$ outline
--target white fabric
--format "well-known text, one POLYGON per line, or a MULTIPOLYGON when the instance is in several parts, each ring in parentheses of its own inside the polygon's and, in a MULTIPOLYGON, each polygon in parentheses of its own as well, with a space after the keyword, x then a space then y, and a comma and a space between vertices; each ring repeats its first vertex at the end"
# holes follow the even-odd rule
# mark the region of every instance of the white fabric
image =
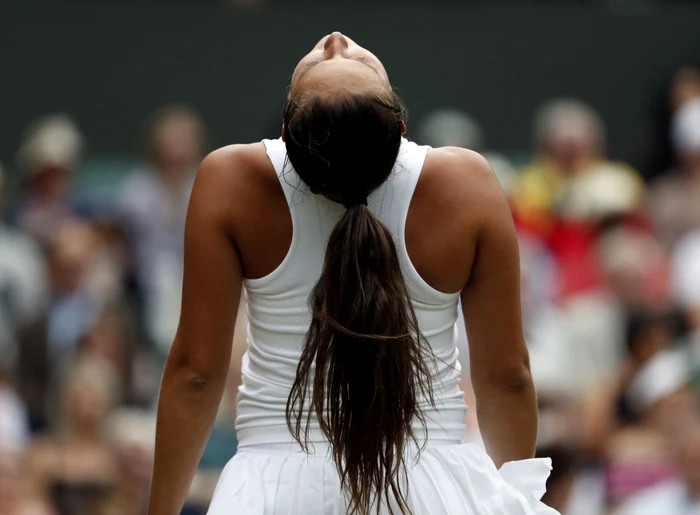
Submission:
POLYGON ((618 515, 700 515, 700 500, 693 500, 689 498, 685 485, 680 481, 668 481, 656 486, 646 489, 635 495, 623 504, 617 514, 618 515))
POLYGON ((0 363, 9 370, 14 370, 19 351, 15 332, 17 327, 35 321, 45 311, 47 296, 47 280, 41 251, 36 243, 21 233, 0 225, 0 363))
MULTIPOLYGON (((259 444, 291 442, 284 415, 288 395, 296 375, 296 370, 310 320, 307 298, 319 277, 329 235, 344 211, 342 206, 308 190, 286 159, 285 147, 281 140, 265 141, 270 159, 279 177, 290 207, 293 224, 293 236, 288 254, 277 269, 262 279, 246 280, 248 327, 248 349, 242 362, 242 384, 239 390, 236 426, 241 446, 259 444)), ((430 438, 462 441, 465 436, 466 405, 459 384, 461 372, 455 341, 459 293, 441 293, 426 284, 415 270, 408 257, 404 239, 404 229, 407 212, 428 148, 404 141, 394 171, 387 181, 368 197, 369 206, 391 231, 395 240, 403 273, 411 294, 421 330, 435 354, 438 369, 434 372, 437 410, 426 404, 425 411, 430 438)), ((310 436, 313 441, 323 441, 316 422, 311 424, 310 436)))
POLYGON ((681 302, 684 307, 691 308, 695 308, 700 307, 700 231, 694 231, 681 239, 673 250, 672 258, 673 274, 673 284, 676 298, 681 302))
POLYGON ((575 478, 563 512, 567 515, 601 515, 606 513, 606 494, 604 474, 597 470, 586 470, 577 474, 575 478))
POLYGON ((126 178, 117 195, 117 211, 128 231, 134 247, 138 278, 144 291, 147 328, 148 335, 163 353, 167 353, 174 337, 179 319, 183 269, 184 231, 187 208, 196 175, 194 171, 175 185, 166 183, 156 170, 147 168, 135 171, 126 178))
POLYGON ((603 380, 615 373, 624 356, 623 344, 625 335, 624 318, 620 305, 615 298, 604 292, 591 292, 577 295, 558 306, 558 313, 562 316, 560 330, 563 338, 560 343, 562 347, 557 353, 562 364, 566 367, 566 374, 569 379, 571 391, 582 395, 594 388, 603 380))
POLYGON ((29 439, 29 426, 28 417, 26 409, 18 395, 12 390, 6 386, 0 385, 0 451, 7 451, 19 453, 24 453, 28 445, 29 439))
POLYGON ((700 99, 694 99, 685 103, 678 109, 673 118, 671 131, 673 142, 677 149, 682 152, 696 152, 700 151, 700 99))
MULTIPOLYGON (((408 490, 409 505, 414 515, 557 515, 556 511, 539 501, 545 490, 545 482, 550 470, 548 460, 537 459, 506 463, 499 471, 482 448, 473 444, 449 445, 451 444, 427 446, 417 462, 409 459, 408 490)), ((225 468, 215 491, 208 515, 347 515, 347 501, 340 488, 337 470, 328 455, 317 448, 318 454, 307 455, 302 452, 260 448, 254 446, 241 449, 225 468)), ((379 515, 386 515, 390 512, 384 505, 379 515)), ((373 507, 369 513, 377 513, 373 507)))
MULTIPOLYGON (((308 436, 319 454, 307 455, 301 452, 288 431, 285 418, 285 408, 310 320, 308 297, 320 274, 327 241, 331 231, 343 212, 343 207, 310 192, 287 161, 283 142, 266 140, 267 153, 276 171, 287 199, 293 223, 293 238, 288 253, 279 267, 265 278, 246 281, 248 329, 248 349, 242 362, 242 380, 237 401, 237 422, 239 452, 224 469, 208 515, 322 515, 345 514, 347 507, 341 493, 337 471, 327 454, 327 445, 313 417, 308 436)), ((414 515, 455 513, 516 515, 557 514, 540 502, 551 467, 550 460, 530 460, 506 464, 499 473, 482 448, 463 443, 466 433, 465 421, 467 408, 459 385, 461 369, 456 346, 459 293, 442 293, 432 288, 418 275, 407 254, 404 236, 406 214, 428 150, 404 139, 391 177, 368 198, 369 207, 393 233, 404 277, 411 295, 421 331, 438 359, 433 375, 437 410, 424 403, 427 425, 427 448, 416 464, 409 460, 409 482, 414 515)), ((422 427, 417 425, 417 436, 422 437, 422 427)), ((384 505, 381 513, 389 513, 384 505)))
POLYGON ((637 412, 644 413, 656 403, 684 387, 691 379, 691 373, 689 356, 686 349, 668 349, 657 352, 643 367, 638 373, 627 392, 627 397, 637 412))

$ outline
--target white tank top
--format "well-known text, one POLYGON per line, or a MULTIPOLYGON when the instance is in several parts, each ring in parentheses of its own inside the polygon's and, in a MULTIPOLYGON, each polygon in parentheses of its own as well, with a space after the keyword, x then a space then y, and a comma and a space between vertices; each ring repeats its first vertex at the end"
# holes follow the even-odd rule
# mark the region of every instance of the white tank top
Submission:
MULTIPOLYGON (((344 212, 344 207, 319 195, 312 194, 287 161, 284 143, 280 140, 264 140, 268 156, 275 169, 289 206, 293 227, 292 241, 287 255, 275 270, 263 278, 245 280, 248 323, 247 340, 248 348, 242 362, 242 383, 238 392, 236 427, 240 446, 288 443, 293 441, 285 420, 285 409, 311 319, 308 301, 311 290, 319 278, 330 233, 344 212)), ((368 197, 368 206, 382 221, 393 235, 401 268, 411 296, 421 332, 427 340, 436 357, 433 375, 436 409, 422 400, 428 430, 427 439, 462 442, 465 437, 466 404, 459 384, 461 372, 456 344, 458 293, 442 293, 429 286, 418 274, 408 256, 404 237, 407 212, 429 148, 403 139, 396 164, 388 180, 368 197)), ((325 442, 323 436, 313 416, 309 434, 310 442, 325 442)), ((422 426, 416 421, 416 436, 423 438, 422 426)))

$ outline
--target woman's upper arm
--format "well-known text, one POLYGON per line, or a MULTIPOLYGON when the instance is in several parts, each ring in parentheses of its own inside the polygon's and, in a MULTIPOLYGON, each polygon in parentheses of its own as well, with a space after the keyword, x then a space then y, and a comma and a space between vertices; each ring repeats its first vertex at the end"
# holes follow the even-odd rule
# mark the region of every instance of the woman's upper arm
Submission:
POLYGON ((517 236, 508 203, 488 163, 483 160, 477 163, 479 168, 476 172, 479 194, 475 202, 479 202, 479 227, 475 254, 469 281, 462 293, 462 303, 468 335, 472 380, 476 387, 485 382, 516 386, 528 371, 528 355, 522 328, 520 268, 517 236))
POLYGON ((197 377, 224 379, 228 369, 235 324, 242 288, 242 268, 231 232, 231 203, 235 201, 235 178, 237 163, 235 152, 230 149, 223 149, 208 156, 201 165, 195 182, 188 209, 185 234, 184 269, 181 314, 177 333, 169 358, 173 366, 186 369, 197 377))

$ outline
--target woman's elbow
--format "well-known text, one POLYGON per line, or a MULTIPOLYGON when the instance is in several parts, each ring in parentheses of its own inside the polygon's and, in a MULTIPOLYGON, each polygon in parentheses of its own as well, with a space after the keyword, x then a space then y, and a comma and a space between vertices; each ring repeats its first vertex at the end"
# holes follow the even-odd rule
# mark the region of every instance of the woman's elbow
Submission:
POLYGON ((227 362, 209 359, 196 353, 187 353, 179 351, 174 347, 169 356, 165 367, 164 380, 171 380, 177 382, 194 390, 205 390, 214 385, 225 382, 228 370, 227 362))
POLYGON ((505 392, 519 393, 528 391, 533 388, 533 382, 529 362, 526 356, 524 359, 516 360, 510 360, 505 363, 500 363, 482 376, 480 381, 482 388, 494 391, 498 390, 505 392))
POLYGON ((505 371, 502 378, 502 383, 503 387, 510 391, 517 392, 527 391, 533 387, 533 381, 530 368, 528 363, 522 363, 505 371))

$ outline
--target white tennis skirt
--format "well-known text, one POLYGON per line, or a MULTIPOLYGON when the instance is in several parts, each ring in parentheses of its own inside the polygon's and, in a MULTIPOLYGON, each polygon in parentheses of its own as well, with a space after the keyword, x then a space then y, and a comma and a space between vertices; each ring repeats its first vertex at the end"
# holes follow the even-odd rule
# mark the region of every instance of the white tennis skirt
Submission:
MULTIPOLYGON (((482 448, 474 444, 431 444, 422 451, 418 460, 408 462, 408 484, 407 494, 412 515, 558 515, 557 511, 540 502, 546 489, 545 484, 551 470, 551 460, 543 458, 509 462, 497 470, 493 462, 482 448)), ((338 472, 329 456, 327 446, 322 452, 316 444, 314 454, 306 454, 288 445, 250 446, 241 448, 225 467, 219 481, 207 515, 346 515, 348 504, 340 487, 338 472)), ((385 505, 379 510, 382 515, 391 513, 385 505)))

